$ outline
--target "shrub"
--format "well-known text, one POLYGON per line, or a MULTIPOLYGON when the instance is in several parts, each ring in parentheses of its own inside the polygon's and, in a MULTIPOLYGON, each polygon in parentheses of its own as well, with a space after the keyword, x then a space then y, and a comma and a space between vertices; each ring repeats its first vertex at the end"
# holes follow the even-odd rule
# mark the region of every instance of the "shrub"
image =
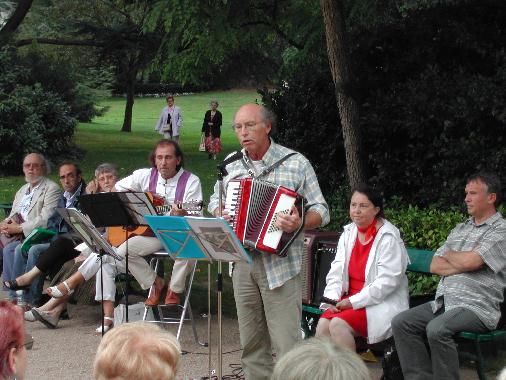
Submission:
POLYGON ((69 111, 72 116, 83 122, 90 122, 94 117, 102 115, 102 110, 94 105, 100 100, 111 94, 108 90, 113 80, 112 74, 108 68, 101 69, 87 68, 77 68, 69 62, 65 60, 65 55, 61 58, 54 58, 47 56, 40 52, 32 49, 23 57, 19 57, 18 64, 24 66, 29 74, 24 84, 33 85, 36 83, 40 83, 44 89, 59 95, 60 98, 69 105, 69 111))
POLYGON ((75 118, 71 116, 69 106, 55 93, 45 90, 41 84, 28 85, 29 71, 18 64, 18 58, 14 52, 0 51, 0 99, 0 150, 3 154, 0 158, 0 174, 17 174, 20 170, 20 163, 24 155, 30 152, 40 152, 53 161, 58 161, 64 158, 72 158, 77 156, 79 152, 72 142, 72 138, 77 122, 75 118))

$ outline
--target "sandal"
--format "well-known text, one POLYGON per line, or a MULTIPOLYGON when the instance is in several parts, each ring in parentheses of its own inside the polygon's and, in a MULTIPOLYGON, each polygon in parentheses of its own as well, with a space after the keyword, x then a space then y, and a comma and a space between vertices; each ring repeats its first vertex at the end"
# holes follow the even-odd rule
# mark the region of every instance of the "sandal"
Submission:
POLYGON ((21 290, 28 290, 30 287, 30 285, 18 285, 17 281, 15 280, 11 280, 7 281, 3 281, 3 285, 10 290, 14 291, 21 290))
POLYGON ((46 293, 50 296, 54 298, 61 298, 65 296, 69 296, 74 293, 74 289, 71 289, 68 284, 67 281, 63 281, 62 283, 67 290, 67 293, 64 293, 59 290, 56 286, 49 287, 46 291, 46 293))
MULTIPOLYGON (((114 317, 104 316, 104 334, 106 333, 114 327, 114 317), (106 319, 108 321, 112 321, 112 323, 108 325, 106 324, 105 323, 106 319)), ((100 335, 102 334, 102 325, 101 325, 96 329, 95 330, 95 334, 100 335)))

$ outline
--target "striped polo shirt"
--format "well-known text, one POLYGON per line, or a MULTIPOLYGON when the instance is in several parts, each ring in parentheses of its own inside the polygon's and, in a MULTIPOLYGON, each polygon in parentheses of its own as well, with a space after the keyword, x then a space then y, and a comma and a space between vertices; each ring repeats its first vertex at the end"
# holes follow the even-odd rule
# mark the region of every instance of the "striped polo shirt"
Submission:
POLYGON ((472 217, 465 222, 457 225, 451 232, 444 245, 437 250, 435 255, 441 256, 449 250, 460 252, 472 251, 480 255, 484 262, 483 266, 477 270, 454 275, 441 277, 436 294, 435 311, 441 306, 440 297, 444 296, 444 308, 448 310, 459 307, 465 308, 475 313, 488 329, 495 329, 500 318, 500 305, 503 300, 503 292, 506 287, 506 222, 498 212, 477 226, 472 217))

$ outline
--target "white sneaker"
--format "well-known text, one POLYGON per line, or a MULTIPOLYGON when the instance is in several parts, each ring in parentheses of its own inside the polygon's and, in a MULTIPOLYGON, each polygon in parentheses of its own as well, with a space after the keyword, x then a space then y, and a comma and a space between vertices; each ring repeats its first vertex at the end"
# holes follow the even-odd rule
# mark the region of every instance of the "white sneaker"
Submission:
POLYGON ((31 309, 28 311, 24 312, 24 317, 25 321, 32 322, 36 321, 36 319, 33 314, 31 309))

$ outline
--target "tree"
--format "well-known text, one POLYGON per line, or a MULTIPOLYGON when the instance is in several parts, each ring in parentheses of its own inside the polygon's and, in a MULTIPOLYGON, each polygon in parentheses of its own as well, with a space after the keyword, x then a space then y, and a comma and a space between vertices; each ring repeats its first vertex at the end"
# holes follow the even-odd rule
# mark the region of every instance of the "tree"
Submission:
POLYGON ((127 99, 123 123, 121 131, 131 133, 132 113, 134 101, 135 87, 139 73, 151 63, 157 52, 164 34, 163 25, 159 23, 147 31, 146 24, 153 2, 149 1, 97 0, 85 2, 57 0, 45 7, 40 7, 39 11, 45 16, 46 29, 50 37, 33 36, 16 41, 16 45, 21 46, 33 43, 67 46, 88 46, 94 48, 99 62, 115 65, 117 80, 126 83, 127 99), (65 18, 65 23, 60 22, 65 18))
POLYGON ((7 21, 0 30, 0 47, 4 46, 4 45, 10 41, 21 23, 24 19, 31 7, 33 0, 20 0, 17 6, 10 16, 7 21))
POLYGON ((330 68, 332 74, 344 141, 346 156, 347 169, 350 186, 353 188, 367 179, 366 174, 364 160, 363 146, 359 121, 359 107, 358 102, 355 98, 356 91, 350 64, 346 43, 346 31, 343 4, 341 0, 337 1, 331 0, 321 0, 321 7, 324 20, 327 45, 327 50, 330 68))

